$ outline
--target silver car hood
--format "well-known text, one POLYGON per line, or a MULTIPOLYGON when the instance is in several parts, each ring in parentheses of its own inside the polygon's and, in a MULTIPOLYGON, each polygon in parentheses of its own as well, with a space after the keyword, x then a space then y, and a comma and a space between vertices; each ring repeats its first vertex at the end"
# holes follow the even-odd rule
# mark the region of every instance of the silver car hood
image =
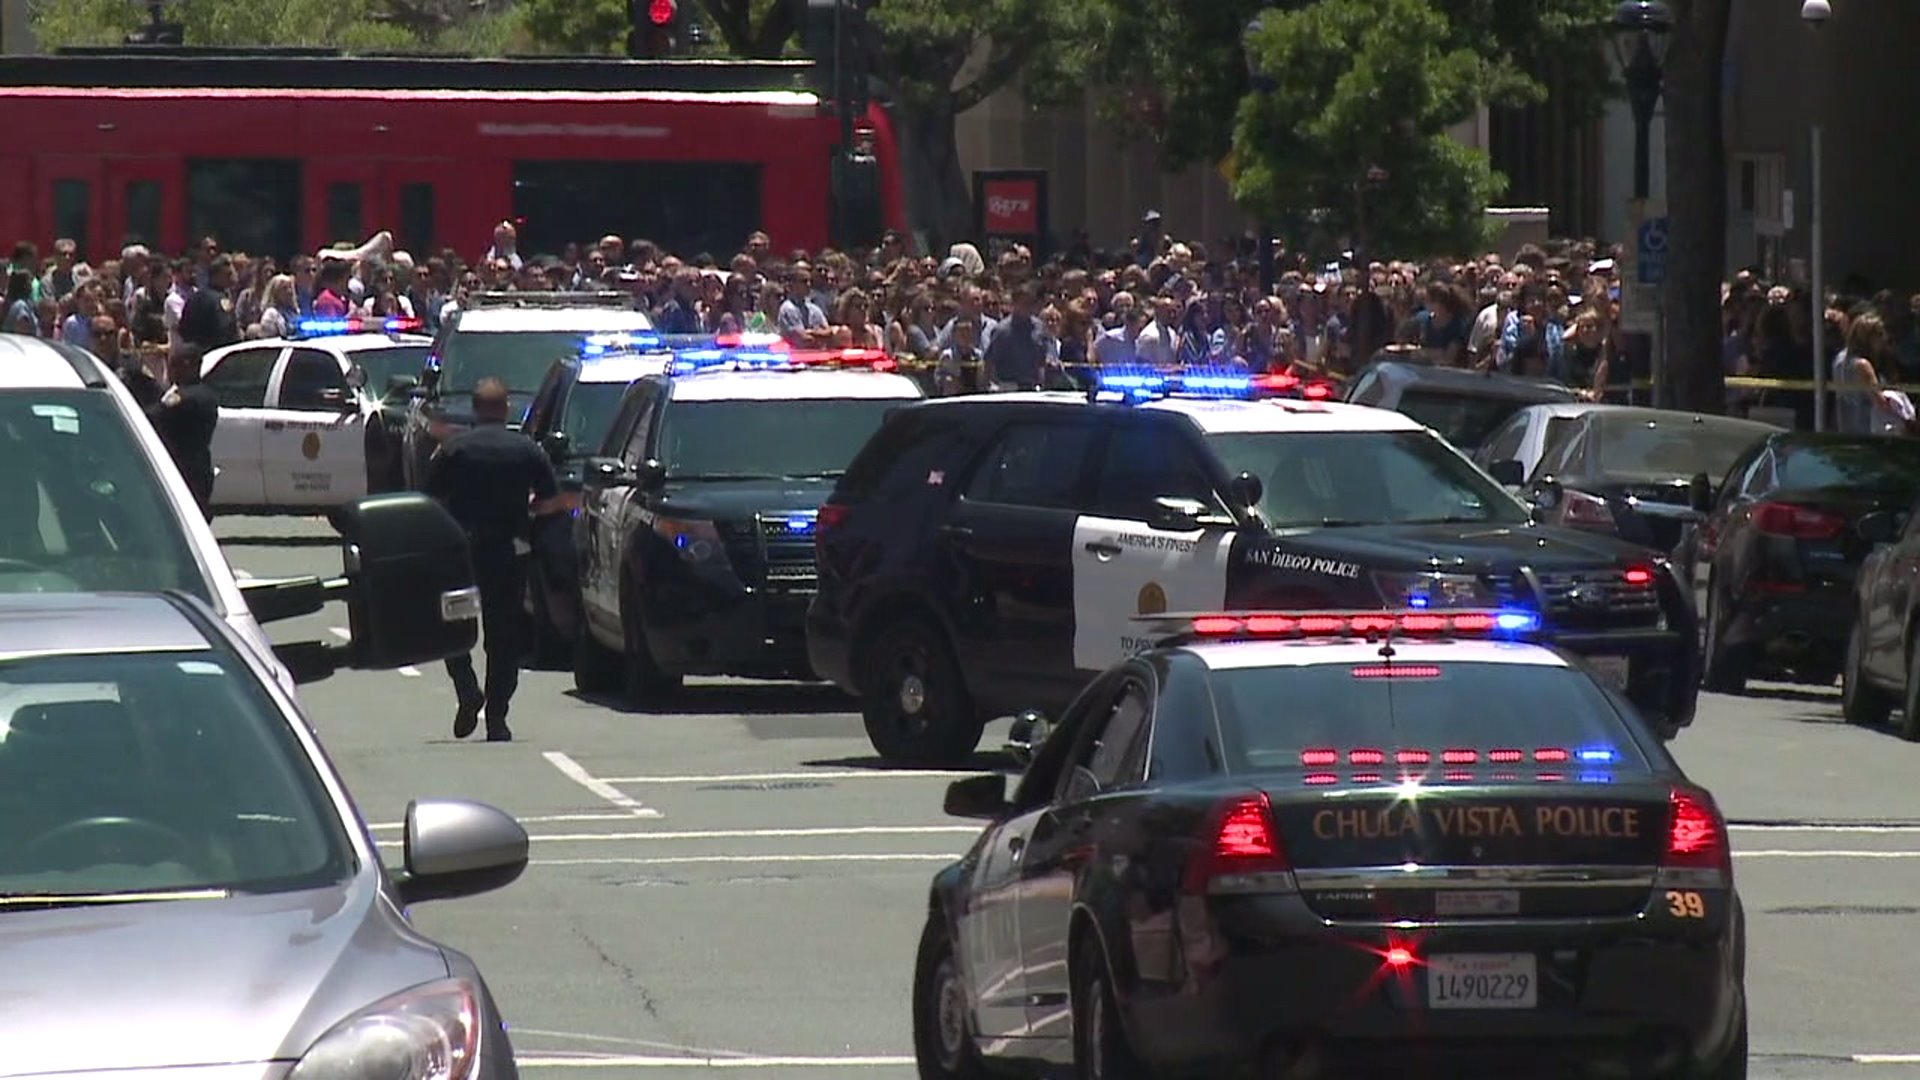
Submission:
POLYGON ((58 1074, 61 1080, 95 1072, 188 1067, 179 1080, 242 1080, 273 1077, 279 1070, 265 1063, 294 1061, 334 1024, 395 992, 448 975, 447 960, 438 948, 415 933, 383 896, 373 875, 364 873, 343 887, 279 895, 8 912, 0 908, 0 1076, 9 1080, 58 1074))

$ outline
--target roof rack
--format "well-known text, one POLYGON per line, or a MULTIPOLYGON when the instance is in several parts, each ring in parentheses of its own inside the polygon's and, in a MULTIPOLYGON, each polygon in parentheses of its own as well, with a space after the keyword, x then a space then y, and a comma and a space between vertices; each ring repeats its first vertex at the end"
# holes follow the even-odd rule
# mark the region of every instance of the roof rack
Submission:
POLYGON ((581 292, 486 291, 470 293, 462 306, 468 310, 491 308, 534 308, 557 309, 582 308, 633 308, 634 297, 629 293, 615 291, 581 292))

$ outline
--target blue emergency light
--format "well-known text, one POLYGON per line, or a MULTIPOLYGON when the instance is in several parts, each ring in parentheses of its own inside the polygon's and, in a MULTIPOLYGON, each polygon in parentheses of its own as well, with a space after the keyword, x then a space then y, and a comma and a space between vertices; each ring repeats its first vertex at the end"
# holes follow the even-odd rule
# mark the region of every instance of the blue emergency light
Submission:
POLYGON ((368 333, 395 334, 420 330, 424 324, 419 318, 399 317, 389 317, 382 320, 367 320, 356 317, 338 318, 311 318, 298 321, 295 325, 295 332, 302 337, 318 337, 368 333))
POLYGON ((666 347, 660 335, 645 331, 592 334, 583 339, 580 351, 581 357, 593 357, 606 355, 610 353, 639 353, 663 351, 666 347))
POLYGON ((688 375, 707 370, 789 370, 795 366, 793 357, 788 354, 766 350, 722 348, 702 348, 676 351, 671 370, 673 375, 688 375))
POLYGON ((1302 384, 1298 376, 1288 372, 1253 373, 1239 367, 1190 367, 1176 371, 1163 371, 1151 368, 1113 368, 1100 371, 1091 395, 1094 400, 1134 402, 1172 396, 1250 401, 1263 393, 1275 393, 1299 390, 1302 384))

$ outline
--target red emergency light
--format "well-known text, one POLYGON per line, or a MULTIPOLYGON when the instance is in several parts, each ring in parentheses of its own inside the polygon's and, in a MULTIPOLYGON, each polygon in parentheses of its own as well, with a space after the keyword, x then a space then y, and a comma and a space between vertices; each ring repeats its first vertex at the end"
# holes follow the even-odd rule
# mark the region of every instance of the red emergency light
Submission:
POLYGON ((677 0, 651 0, 648 9, 649 20, 655 27, 665 27, 671 25, 677 17, 677 0))
MULTIPOLYGON (((1522 610, 1459 610, 1440 610, 1306 613, 1296 612, 1242 612, 1146 616, 1137 618, 1154 623, 1163 636, 1217 639, 1348 639, 1390 634, 1435 638, 1479 638, 1515 635, 1539 630, 1541 620, 1534 612, 1522 610)), ((1399 677, 1367 672, 1355 671, 1356 677, 1399 677)), ((1411 669, 1404 677, 1422 677, 1419 669, 1411 669)))
POLYGON ((836 349, 808 349, 789 351, 791 362, 796 366, 810 366, 848 368, 864 368, 878 372, 896 372, 899 367, 898 362, 884 350, 868 348, 840 348, 836 349))

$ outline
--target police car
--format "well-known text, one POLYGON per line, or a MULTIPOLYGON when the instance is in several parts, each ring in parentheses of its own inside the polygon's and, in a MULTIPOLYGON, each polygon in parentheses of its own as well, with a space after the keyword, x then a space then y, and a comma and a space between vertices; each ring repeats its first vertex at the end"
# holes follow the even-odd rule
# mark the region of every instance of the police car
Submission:
MULTIPOLYGON (((552 462, 562 491, 577 493, 583 484, 586 461, 600 451, 628 386, 641 377, 665 373, 673 357, 672 349, 689 343, 650 333, 593 335, 576 352, 553 362, 521 421, 521 430, 541 446, 552 462)), ((579 621, 577 573, 570 519, 552 514, 535 521, 531 537, 533 557, 529 570, 526 609, 533 623, 533 660, 542 667, 570 664, 574 633, 579 621)), ((711 347, 714 338, 703 335, 697 343, 711 347)))
POLYGON ((584 692, 623 690, 635 702, 651 701, 690 674, 810 679, 801 622, 815 583, 813 530, 817 507, 850 461, 890 411, 922 399, 922 389, 882 352, 858 349, 812 352, 716 347, 678 353, 668 374, 643 376, 627 391, 598 458, 588 463, 573 540, 579 564, 582 622, 575 639, 574 678, 584 692))
POLYGON ((1725 821, 1711 794, 1687 776, 1629 702, 1564 652, 1529 640, 1539 616, 1520 609, 1196 612, 1135 621, 1155 646, 1106 670, 1053 724, 1018 718, 1008 750, 1027 767, 1010 798, 999 773, 953 782, 945 810, 987 823, 969 852, 934 877, 913 981, 914 1042, 920 1077, 972 1080, 1001 1074, 1093 1077, 1230 1076, 1686 1077, 1739 1080, 1747 1075, 1746 936, 1725 821))
MULTIPOLYGON (((478 613, 464 538, 447 512, 421 495, 400 495, 350 504, 335 511, 335 526, 343 530, 345 578, 326 583, 311 578, 238 580, 164 445, 120 379, 91 354, 63 342, 0 334, 0 565, 0 593, 181 592, 206 605, 259 655, 286 687, 331 673, 334 663, 323 643, 290 643, 277 650, 260 625, 319 611, 328 598, 345 590, 352 629, 351 664, 360 668, 394 667, 434 657, 395 658, 418 646, 434 643, 432 629, 454 619, 470 622, 478 613), (427 599, 433 618, 393 610, 395 572, 404 580, 441 584, 442 592, 427 599), (373 632, 383 614, 412 631, 396 641, 373 632)), ((474 632, 468 627, 460 648, 470 647, 474 632)))
POLYGON ((512 414, 523 413, 555 357, 576 353, 590 335, 650 332, 653 328, 648 314, 634 309, 632 295, 625 293, 562 293, 504 292, 473 294, 443 321, 408 409, 402 438, 401 481, 408 490, 420 489, 431 454, 449 435, 472 425, 469 395, 484 377, 503 380, 510 393, 512 414))
POLYGON ((899 413, 863 450, 821 510, 818 524, 819 584, 806 624, 813 670, 861 698, 869 737, 887 758, 931 762, 961 761, 976 747, 984 718, 1024 705, 1063 708, 1094 674, 1145 645, 1131 621, 1135 614, 1232 606, 1291 608, 1526 605, 1543 614, 1549 634, 1622 686, 1668 736, 1691 722, 1697 690, 1695 618, 1690 598, 1662 557, 1611 537, 1536 525, 1529 509, 1428 428, 1399 413, 1348 404, 1287 399, 1241 400, 1231 373, 1171 388, 1163 376, 1114 375, 1088 394, 1014 393, 938 399, 899 413))
POLYGON ((398 420, 403 417, 411 387, 426 364, 431 338, 418 334, 418 319, 303 319, 291 338, 247 341, 213 350, 202 361, 202 380, 219 398, 220 413, 212 448, 218 470, 213 491, 214 509, 226 512, 308 511, 340 505, 370 493, 396 489, 390 477, 398 467, 398 420))

